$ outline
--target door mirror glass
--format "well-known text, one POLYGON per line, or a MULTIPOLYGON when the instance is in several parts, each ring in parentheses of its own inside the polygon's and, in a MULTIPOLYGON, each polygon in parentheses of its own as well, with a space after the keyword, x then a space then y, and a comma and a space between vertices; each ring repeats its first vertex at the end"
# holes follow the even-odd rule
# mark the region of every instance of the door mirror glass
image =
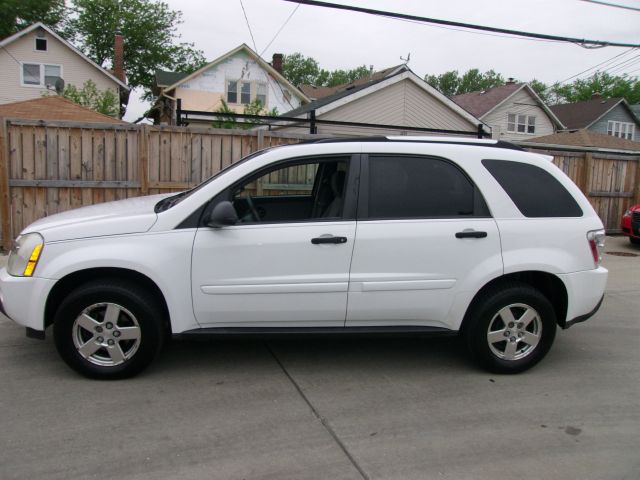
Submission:
POLYGON ((206 225, 213 228, 220 228, 238 223, 238 216, 236 211, 231 202, 227 201, 221 201, 215 206, 208 219, 206 225))

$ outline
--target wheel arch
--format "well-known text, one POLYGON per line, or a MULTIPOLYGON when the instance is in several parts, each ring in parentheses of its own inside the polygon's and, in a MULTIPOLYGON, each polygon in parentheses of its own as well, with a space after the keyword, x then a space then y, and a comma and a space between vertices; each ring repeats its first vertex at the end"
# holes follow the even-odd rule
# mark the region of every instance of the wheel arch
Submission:
POLYGON ((167 303, 163 293, 156 283, 147 276, 137 271, 123 268, 103 267, 85 269, 73 272, 58 280, 49 293, 45 305, 45 309, 44 324, 45 328, 53 324, 56 310, 65 297, 70 293, 78 286, 87 281, 94 280, 98 278, 113 278, 130 280, 146 289, 158 302, 158 304, 163 311, 165 324, 168 332, 171 333, 171 325, 169 311, 167 303))
POLYGON ((518 281, 527 284, 541 292, 551 303, 555 311, 557 323, 560 327, 564 328, 567 319, 568 303, 568 293, 563 281, 557 276, 548 272, 538 271, 524 271, 506 274, 493 279, 486 284, 477 292, 468 306, 461 326, 460 331, 463 332, 468 325, 471 319, 470 314, 474 309, 478 302, 486 292, 502 284, 518 281))

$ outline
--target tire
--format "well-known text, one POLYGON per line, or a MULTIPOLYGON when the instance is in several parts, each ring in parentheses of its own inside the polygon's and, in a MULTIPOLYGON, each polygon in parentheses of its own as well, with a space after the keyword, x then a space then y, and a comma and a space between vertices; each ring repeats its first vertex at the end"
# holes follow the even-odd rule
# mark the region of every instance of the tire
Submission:
POLYGON ((84 376, 96 379, 118 379, 131 377, 139 373, 151 363, 160 351, 164 338, 164 315, 156 300, 146 290, 127 280, 119 279, 99 279, 85 284, 70 293, 61 303, 54 317, 54 338, 57 350, 64 361, 73 369, 84 376))
POLYGON ((516 282, 512 282, 494 288, 484 293, 473 303, 465 320, 464 336, 471 354, 481 366, 491 372, 509 374, 522 372, 534 366, 547 354, 555 338, 557 323, 554 308, 546 297, 539 291, 527 284, 516 282))
POLYGON ((640 245, 640 238, 629 237, 630 243, 634 245, 640 245))

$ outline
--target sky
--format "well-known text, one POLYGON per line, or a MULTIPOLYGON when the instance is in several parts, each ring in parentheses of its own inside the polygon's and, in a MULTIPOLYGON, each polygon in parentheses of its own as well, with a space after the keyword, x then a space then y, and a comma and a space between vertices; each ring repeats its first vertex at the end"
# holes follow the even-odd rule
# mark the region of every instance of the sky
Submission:
MULTIPOLYGON (((614 47, 588 49, 572 44, 514 38, 501 35, 456 30, 358 13, 301 5, 277 37, 272 40, 297 5, 283 0, 242 0, 255 42, 255 46, 244 16, 240 0, 165 0, 173 10, 181 11, 183 23, 178 27, 179 41, 190 42, 212 60, 244 43, 257 50, 269 62, 274 53, 290 54, 296 52, 312 57, 325 69, 348 69, 362 65, 373 66, 376 71, 402 63, 410 54, 409 67, 419 76, 457 70, 462 73, 474 67, 484 71, 492 69, 504 76, 523 81, 537 79, 546 83, 561 81, 623 53, 620 58, 604 65, 614 74, 640 75, 640 51, 614 47)), ((332 2, 421 16, 553 35, 640 44, 640 11, 612 7, 578 0, 327 0, 332 2)), ((150 106, 140 101, 140 92, 133 92, 124 120, 134 121, 150 106)), ((640 0, 606 0, 610 3, 640 8, 640 0)), ((593 70, 576 78, 589 76, 593 70)))

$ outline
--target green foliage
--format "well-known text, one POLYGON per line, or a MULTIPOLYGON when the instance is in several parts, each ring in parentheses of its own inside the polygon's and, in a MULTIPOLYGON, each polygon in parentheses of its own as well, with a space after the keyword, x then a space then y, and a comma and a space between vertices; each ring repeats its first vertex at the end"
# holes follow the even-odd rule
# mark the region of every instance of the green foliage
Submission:
POLYGON ((550 95, 549 88, 546 84, 536 79, 534 79, 527 83, 545 103, 549 103, 550 99, 550 95))
POLYGON ((65 15, 65 7, 64 0, 0 0, 0 39, 7 37, 23 29, 36 22, 41 22, 56 30, 62 25, 65 15))
POLYGON ((424 79, 426 82, 448 97, 465 93, 485 90, 506 84, 504 78, 493 70, 489 70, 483 73, 476 69, 471 69, 461 75, 455 70, 446 72, 440 75, 426 75, 424 79))
POLYGON ((114 34, 119 31, 124 37, 124 66, 128 83, 132 88, 143 87, 146 100, 151 97, 151 89, 155 71, 161 69, 184 72, 191 72, 203 65, 205 61, 202 51, 195 49, 190 43, 178 43, 179 37, 177 29, 182 22, 181 12, 170 9, 167 3, 157 0, 72 0, 72 16, 67 22, 65 31, 68 37, 77 43, 81 50, 101 66, 112 67, 114 52, 114 34))
POLYGON ((290 55, 283 55, 283 74, 293 85, 309 84, 319 86, 336 86, 351 82, 359 78, 369 75, 370 71, 365 65, 352 69, 346 70, 339 69, 331 71, 321 68, 316 60, 310 57, 306 57, 300 53, 297 52, 290 55))
POLYGON ((585 79, 577 79, 569 84, 561 85, 557 83, 550 87, 550 96, 554 103, 572 103, 591 99, 593 93, 599 93, 604 98, 615 98, 620 97, 624 98, 631 104, 635 104, 640 103, 640 81, 637 77, 629 77, 628 75, 618 76, 612 75, 606 72, 596 72, 592 76, 585 79))
POLYGON ((87 80, 79 90, 76 86, 70 84, 65 86, 62 96, 72 101, 77 104, 87 107, 97 112, 117 118, 120 110, 120 105, 119 98, 112 90, 108 89, 103 91, 99 91, 95 83, 91 80, 87 80))
MULTIPOLYGON (((211 125, 215 128, 224 128, 229 129, 233 128, 248 129, 261 124, 266 123, 259 119, 249 120, 237 120, 232 116, 228 115, 235 113, 224 100, 221 100, 221 105, 215 112, 221 114, 211 125)), ((260 100, 256 99, 254 101, 244 106, 243 114, 250 115, 260 115, 277 117, 279 114, 277 108, 275 107, 268 111, 265 110, 260 100)))

